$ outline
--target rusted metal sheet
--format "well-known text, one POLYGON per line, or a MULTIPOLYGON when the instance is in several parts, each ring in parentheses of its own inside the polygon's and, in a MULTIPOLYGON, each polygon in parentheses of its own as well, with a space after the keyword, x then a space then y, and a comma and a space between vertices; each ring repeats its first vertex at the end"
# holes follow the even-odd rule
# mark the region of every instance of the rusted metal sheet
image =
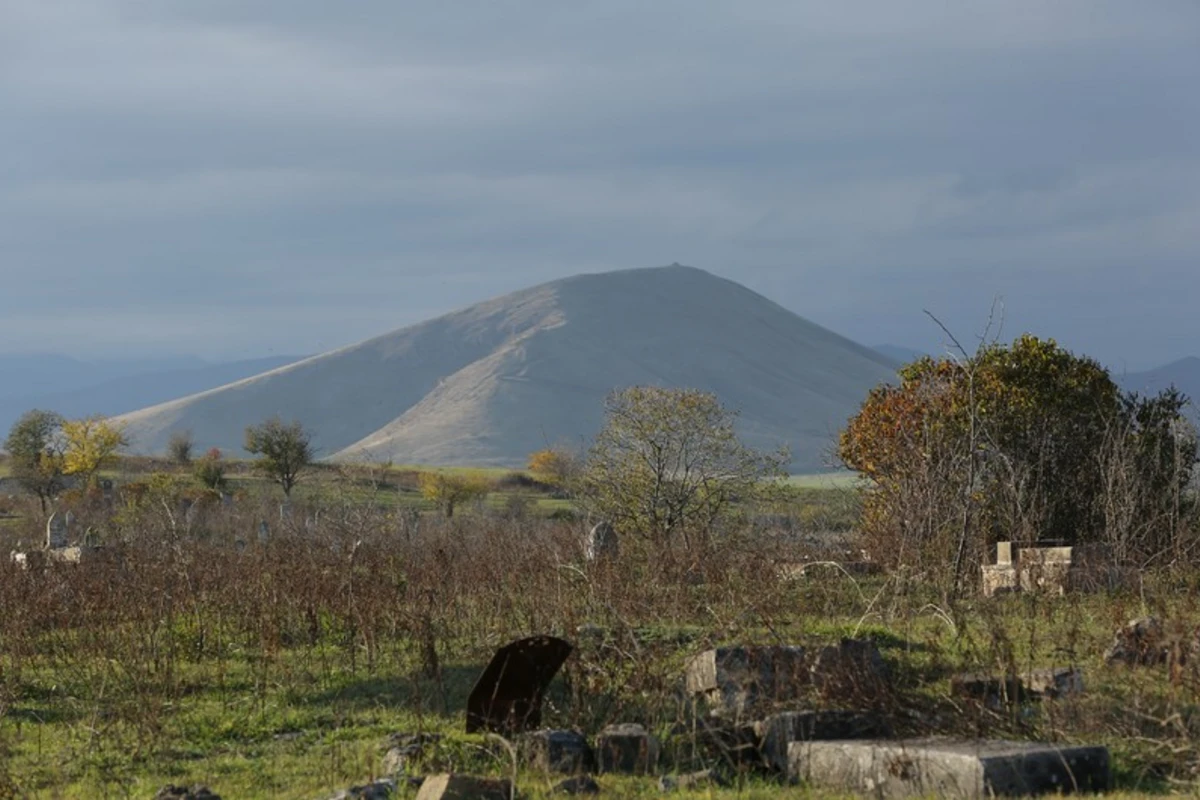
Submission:
POLYGON ((487 731, 508 735, 535 729, 540 726, 542 698, 550 682, 574 649, 569 642, 552 636, 538 636, 515 641, 499 649, 478 679, 468 699, 466 729, 468 733, 487 731))

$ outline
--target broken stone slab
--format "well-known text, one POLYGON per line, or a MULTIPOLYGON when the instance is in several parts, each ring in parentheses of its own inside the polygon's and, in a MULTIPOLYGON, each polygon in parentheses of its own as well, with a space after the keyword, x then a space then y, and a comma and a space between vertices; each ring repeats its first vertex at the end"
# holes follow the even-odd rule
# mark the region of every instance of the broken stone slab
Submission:
POLYGON ((1100 746, 1059 746, 1041 743, 989 740, 915 739, 886 742, 856 741, 814 741, 793 743, 789 748, 789 777, 813 786, 872 795, 879 798, 939 797, 954 798, 978 798, 1086 791, 1104 791, 1111 787, 1111 764, 1107 748, 1100 746))
POLYGON ((1041 668, 1028 671, 1020 675, 998 675, 983 673, 962 673, 951 678, 951 696, 978 701, 990 708, 998 708, 1044 698, 1054 699, 1083 693, 1084 687, 1082 672, 1076 668, 1041 668))
POLYGON ((783 773, 788 771, 789 746, 796 741, 888 738, 893 734, 891 724, 882 714, 871 712, 836 710, 807 710, 784 712, 770 716, 755 725, 762 761, 772 770, 783 773))
POLYGON ((875 705, 892 694, 889 669, 878 647, 873 642, 863 639, 844 638, 836 645, 823 647, 818 651, 810 669, 812 683, 827 699, 856 704, 875 705))
POLYGON ((509 780, 458 774, 441 774, 426 777, 415 800, 509 800, 512 796, 512 785, 509 780))
POLYGON ((591 771, 595 765, 594 753, 585 736, 580 732, 564 730, 542 730, 526 734, 520 739, 519 748, 524 763, 534 769, 549 773, 579 774, 591 771))
POLYGON ((636 775, 645 775, 653 772, 656 768, 659 757, 660 747, 659 741, 640 724, 626 723, 607 727, 598 735, 595 750, 598 771, 602 773, 609 772, 636 775))
POLYGON ((712 704, 713 713, 734 716, 748 715, 767 706, 782 704, 799 699, 810 686, 811 680, 806 649, 800 646, 768 645, 764 646, 722 647, 703 652, 689 662, 685 676, 686 689, 689 694, 702 696, 712 704))

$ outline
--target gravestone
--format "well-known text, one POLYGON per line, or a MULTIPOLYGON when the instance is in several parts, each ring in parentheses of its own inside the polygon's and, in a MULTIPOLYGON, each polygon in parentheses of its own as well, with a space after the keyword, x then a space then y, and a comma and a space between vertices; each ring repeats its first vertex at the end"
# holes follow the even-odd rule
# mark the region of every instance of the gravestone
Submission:
POLYGON ((789 747, 793 742, 819 740, 882 739, 892 737, 892 726, 882 714, 871 712, 836 710, 809 710, 782 712, 768 717, 755 725, 761 757, 770 769, 781 773, 787 771, 789 747))
POLYGON ((762 646, 726 647, 705 651, 688 663, 685 679, 686 690, 690 695, 703 697, 710 703, 714 715, 736 718, 775 710, 779 706, 802 698, 811 685, 807 650, 800 646, 768 645, 762 646))
POLYGON ((602 521, 591 527, 585 539, 585 558, 589 561, 595 561, 601 559, 611 559, 617 557, 619 550, 619 544, 617 534, 611 523, 607 521, 602 521))
POLYGON ((68 528, 65 518, 54 512, 47 521, 46 546, 47 549, 57 549, 66 547, 68 543, 68 528))
POLYGON ((468 698, 466 728, 467 733, 486 731, 508 735, 535 729, 540 725, 542 698, 549 684, 573 650, 572 645, 564 640, 550 636, 538 636, 515 641, 499 649, 479 677, 468 698))

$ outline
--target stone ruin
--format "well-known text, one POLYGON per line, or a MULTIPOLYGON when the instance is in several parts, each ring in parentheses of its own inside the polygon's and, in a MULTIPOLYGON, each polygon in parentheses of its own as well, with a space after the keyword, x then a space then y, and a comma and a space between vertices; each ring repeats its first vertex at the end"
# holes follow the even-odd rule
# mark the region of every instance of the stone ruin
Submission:
POLYGON ((1060 595, 1070 591, 1092 591, 1117 588, 1126 582, 1125 572, 1113 566, 1108 550, 1102 545, 1093 544, 1069 546, 1019 546, 1013 542, 999 542, 996 546, 996 563, 982 565, 982 591, 984 596, 990 597, 1000 593, 1037 591, 1060 595))
POLYGON ((53 563, 80 564, 88 551, 95 549, 94 536, 89 528, 85 535, 83 546, 71 546, 69 523, 75 519, 69 511, 65 516, 54 511, 47 522, 44 547, 27 551, 12 551, 9 559, 23 569, 28 569, 32 566, 41 567, 53 563))

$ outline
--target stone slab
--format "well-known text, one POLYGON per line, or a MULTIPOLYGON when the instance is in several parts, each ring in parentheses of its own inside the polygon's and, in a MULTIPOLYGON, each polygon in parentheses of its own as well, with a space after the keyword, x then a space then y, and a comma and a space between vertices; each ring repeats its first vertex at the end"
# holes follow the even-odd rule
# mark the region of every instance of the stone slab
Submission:
POLYGON ((811 685, 807 650, 800 646, 764 646, 726 647, 705 651, 688 663, 685 680, 688 694, 704 696, 718 713, 735 716, 750 714, 761 707, 798 700, 811 685))
POLYGON ((755 725, 762 760, 773 770, 786 773, 788 767, 789 747, 793 742, 817 740, 835 740, 887 738, 892 735, 891 724, 879 713, 841 710, 809 710, 784 712, 770 716, 755 725))
POLYGON ((415 800, 512 800, 512 786, 509 780, 455 774, 442 774, 426 777, 415 800))
POLYGON ((1108 750, 1104 747, 1072 746, 993 740, 913 739, 883 742, 857 740, 838 742, 822 741, 796 742, 789 746, 789 776, 814 786, 870 795, 881 798, 937 797, 956 798, 978 798, 1083 791, 1103 791, 1111 787, 1111 768, 1108 750))

